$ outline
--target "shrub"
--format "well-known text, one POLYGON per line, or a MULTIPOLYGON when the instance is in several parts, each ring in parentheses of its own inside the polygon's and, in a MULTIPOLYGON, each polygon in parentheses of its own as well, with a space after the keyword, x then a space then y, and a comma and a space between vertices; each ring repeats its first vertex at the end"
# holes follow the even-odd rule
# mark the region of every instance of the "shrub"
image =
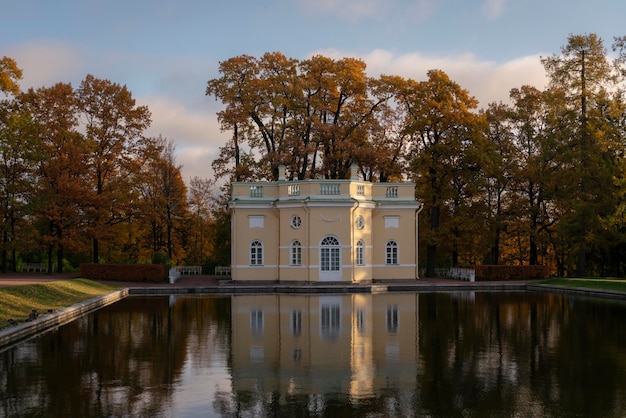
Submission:
POLYGON ((125 281, 134 282, 149 282, 156 283, 167 282, 168 268, 170 266, 163 264, 100 264, 90 263, 80 265, 80 273, 82 277, 94 280, 125 281))
POLYGON ((548 266, 524 265, 517 265, 513 266, 505 265, 473 265, 469 266, 458 266, 461 267, 474 269, 476 281, 496 281, 517 280, 540 279, 547 279, 549 274, 549 270, 548 266))

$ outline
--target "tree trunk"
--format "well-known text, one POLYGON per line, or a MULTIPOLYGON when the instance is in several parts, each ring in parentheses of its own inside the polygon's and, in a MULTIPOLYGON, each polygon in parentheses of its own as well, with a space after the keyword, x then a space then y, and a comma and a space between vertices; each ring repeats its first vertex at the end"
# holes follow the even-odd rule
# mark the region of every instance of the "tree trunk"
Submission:
POLYGON ((99 262, 99 240, 96 238, 94 238, 93 241, 93 263, 98 264, 99 262))
MULTIPOLYGON (((426 277, 435 277, 436 257, 436 251, 437 247, 436 244, 427 244, 427 266, 426 277)), ((434 205, 431 210, 431 231, 437 231, 439 226, 439 220, 440 210, 439 206, 434 205)))

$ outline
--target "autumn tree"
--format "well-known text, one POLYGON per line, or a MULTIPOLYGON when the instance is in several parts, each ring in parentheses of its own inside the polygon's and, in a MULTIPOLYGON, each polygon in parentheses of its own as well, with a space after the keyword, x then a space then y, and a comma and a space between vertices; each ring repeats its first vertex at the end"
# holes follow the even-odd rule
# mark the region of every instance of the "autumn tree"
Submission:
POLYGON ((145 146, 144 132, 150 125, 150 112, 146 106, 138 106, 127 87, 107 80, 98 79, 88 74, 77 90, 80 114, 85 128, 85 137, 90 151, 87 163, 92 190, 91 205, 85 210, 89 220, 88 232, 92 242, 92 252, 93 262, 98 263, 101 257, 100 242, 113 239, 111 227, 119 223, 126 221, 133 215, 135 209, 132 204, 133 174, 138 172, 142 162, 138 158, 141 148, 145 146))
POLYGON ((185 246, 187 249, 187 256, 186 260, 188 264, 197 265, 204 265, 214 252, 213 243, 213 235, 216 229, 211 215, 212 203, 215 198, 215 179, 203 179, 196 176, 190 179, 188 190, 189 228, 186 234, 185 246))
POLYGON ((0 91, 7 95, 10 94, 15 95, 19 93, 20 89, 18 82, 22 77, 22 70, 17 65, 15 60, 4 55, 0 61, 0 91))
POLYGON ((312 118, 312 140, 315 145, 312 160, 313 170, 319 171, 322 177, 332 179, 344 178, 348 175, 351 165, 359 162, 356 158, 358 151, 369 147, 368 132, 371 124, 375 122, 376 111, 388 99, 389 95, 370 95, 370 81, 365 72, 366 66, 363 61, 352 58, 334 60, 321 56, 316 56, 302 62, 301 66, 306 92, 307 102, 312 118), (316 162, 318 151, 321 157, 321 165, 318 169, 316 162))
MULTIPOLYGON (((244 173, 247 169, 254 178, 276 179, 280 161, 275 159, 281 155, 285 155, 288 151, 285 143, 288 132, 287 123, 293 118, 289 115, 293 110, 289 103, 296 90, 292 84, 297 79, 295 60, 289 60, 280 53, 267 53, 260 59, 245 55, 233 58, 220 63, 221 78, 209 80, 206 95, 213 95, 226 105, 226 109, 217 114, 223 130, 233 130, 232 140, 221 151, 224 158, 223 164, 228 165, 234 158, 234 171, 236 179, 241 180, 247 177, 244 173), (247 148, 261 153, 261 161, 256 160, 252 157, 247 159, 241 159, 242 149, 247 148)), ((217 167, 217 172, 224 171, 217 167)))
POLYGON ((140 232, 143 237, 141 246, 150 250, 151 258, 156 261, 163 254, 168 262, 179 262, 185 260, 185 252, 183 246, 184 238, 187 233, 189 217, 187 203, 187 189, 182 179, 180 171, 181 167, 176 164, 174 144, 162 137, 150 140, 150 146, 143 155, 145 162, 141 171, 140 181, 137 186, 141 199, 139 206, 141 210, 137 217, 143 225, 140 232))
POLYGON ((486 238, 484 242, 489 251, 484 260, 487 264, 500 264, 502 256, 503 238, 509 223, 510 211, 509 204, 512 178, 514 169, 516 150, 514 144, 514 137, 509 116, 510 111, 507 106, 501 103, 491 103, 484 112, 485 120, 485 130, 484 135, 487 142, 489 151, 486 156, 486 162, 483 168, 484 206, 487 213, 486 222, 488 233, 482 233, 486 238))
POLYGON ((302 61, 287 58, 279 53, 266 53, 260 58, 242 55, 220 63, 221 78, 209 80, 206 93, 222 101, 227 107, 217 115, 223 130, 232 131, 231 139, 221 150, 220 157, 214 163, 214 169, 221 174, 232 173, 235 179, 277 179, 279 164, 287 166, 290 178, 344 178, 349 172, 350 164, 357 162, 362 150, 370 148, 369 138, 378 108, 390 97, 390 93, 378 94, 382 89, 374 90, 370 88, 371 80, 365 75, 365 62, 348 57, 340 60, 318 56, 302 61))
POLYGON ((33 213, 31 205, 35 188, 36 170, 36 162, 40 156, 38 139, 36 133, 36 126, 30 114, 20 106, 16 100, 0 102, 0 200, 0 224, 1 242, 0 271, 5 272, 9 269, 16 272, 18 251, 26 249, 34 231, 32 223, 27 220, 33 213))
POLYGON ((563 169, 559 173, 560 184, 555 197, 562 213, 559 229, 561 236, 571 237, 570 246, 577 256, 572 261, 577 276, 584 276, 587 272, 587 259, 597 242, 594 242, 602 228, 599 220, 609 215, 615 206, 614 180, 618 164, 617 158, 621 140, 607 122, 607 114, 612 112, 611 108, 617 107, 613 94, 619 76, 612 62, 608 59, 606 50, 601 39, 594 34, 569 36, 567 45, 563 46, 560 54, 543 58, 542 62, 550 80, 550 89, 563 97, 562 113, 559 114, 560 128, 553 131, 559 146, 559 159, 563 169))
POLYGON ((41 232, 43 241, 48 250, 49 272, 52 270, 53 254, 56 250, 56 263, 59 272, 63 272, 65 249, 85 252, 83 235, 85 224, 83 217, 84 209, 90 205, 86 163, 88 151, 84 137, 79 132, 77 95, 71 85, 64 83, 58 83, 48 88, 31 89, 20 97, 23 106, 28 109, 36 125, 36 135, 38 148, 37 165, 37 190, 32 203, 38 217, 44 224, 41 232))
POLYGON ((398 76, 389 76, 383 75, 378 79, 370 80, 369 89, 371 95, 378 98, 380 102, 372 119, 367 128, 368 145, 355 148, 354 154, 364 179, 370 181, 400 181, 406 177, 407 163, 406 156, 409 152, 409 147, 411 136, 405 128, 407 115, 407 109, 398 92, 405 91, 407 80, 398 76))
MULTIPOLYGON (((406 130, 411 134, 411 176, 417 183, 417 194, 424 202, 426 219, 430 226, 422 234, 422 241, 426 243, 427 259, 427 277, 434 277, 437 258, 437 250, 440 245, 450 240, 454 241, 455 232, 451 223, 446 223, 447 229, 441 229, 442 217, 449 219, 459 198, 459 188, 455 187, 454 180, 460 173, 454 171, 461 169, 469 169, 475 163, 469 160, 464 161, 464 155, 474 142, 478 126, 477 116, 472 111, 478 104, 475 98, 453 81, 442 70, 430 70, 428 74, 428 79, 422 82, 410 81, 401 97, 407 109, 407 121, 406 130)), ((447 247, 454 253, 454 248, 447 247)))

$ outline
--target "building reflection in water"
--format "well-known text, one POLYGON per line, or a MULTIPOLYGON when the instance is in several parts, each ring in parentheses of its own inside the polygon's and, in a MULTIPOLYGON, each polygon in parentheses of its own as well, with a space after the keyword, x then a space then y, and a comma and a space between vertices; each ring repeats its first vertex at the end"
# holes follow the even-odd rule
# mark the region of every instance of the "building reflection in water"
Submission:
POLYGON ((283 295, 237 295, 232 297, 232 372, 233 392, 276 392, 289 395, 323 393, 349 393, 354 400, 373 396, 375 389, 415 387, 418 363, 418 294, 283 295))

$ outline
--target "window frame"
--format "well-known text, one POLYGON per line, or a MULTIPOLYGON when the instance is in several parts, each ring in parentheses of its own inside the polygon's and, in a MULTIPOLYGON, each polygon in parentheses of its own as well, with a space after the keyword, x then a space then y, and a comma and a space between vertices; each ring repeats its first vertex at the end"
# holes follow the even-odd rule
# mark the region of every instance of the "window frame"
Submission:
POLYGON ((399 265, 399 246, 396 240, 391 239, 387 241, 385 248, 385 265, 399 265))
POLYGON ((264 255, 264 250, 262 241, 258 240, 253 240, 249 246, 249 266, 261 266, 265 264, 263 259, 264 255))
POLYGON ((290 258, 289 258, 291 267, 292 266, 301 266, 302 264, 302 245, 300 241, 296 239, 291 242, 290 247, 290 258))
POLYGON ((365 264, 365 247, 364 242, 361 238, 360 240, 358 240, 355 246, 355 261, 357 266, 364 266, 365 264))

